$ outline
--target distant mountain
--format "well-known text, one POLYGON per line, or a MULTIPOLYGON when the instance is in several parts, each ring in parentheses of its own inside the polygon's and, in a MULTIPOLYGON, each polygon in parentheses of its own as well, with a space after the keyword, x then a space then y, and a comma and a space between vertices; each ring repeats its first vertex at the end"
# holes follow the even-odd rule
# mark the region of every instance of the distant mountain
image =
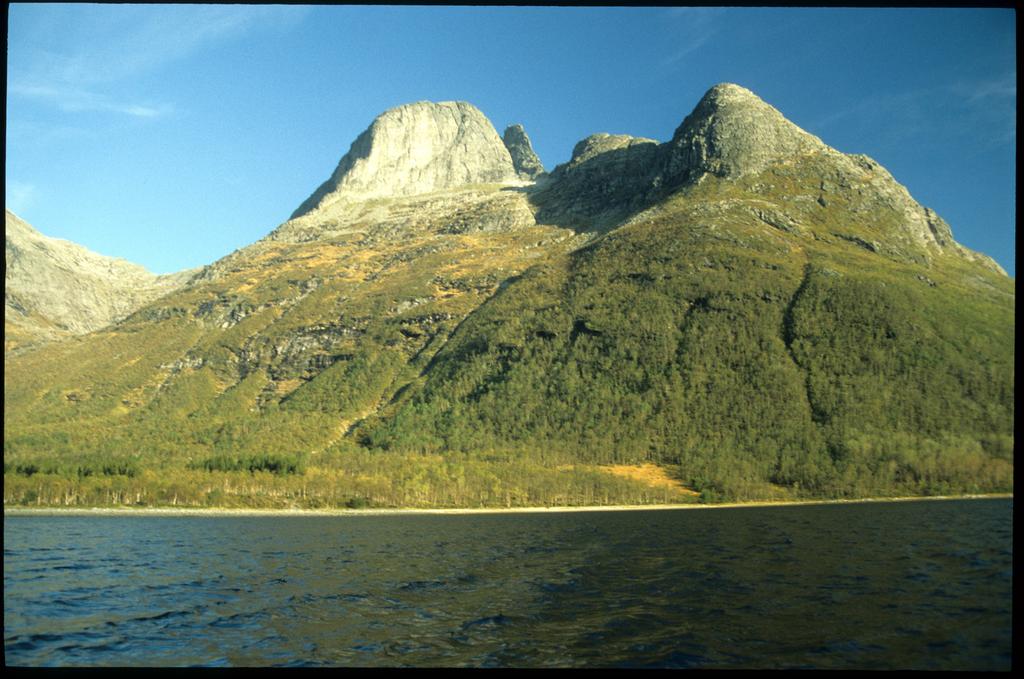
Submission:
POLYGON ((190 283, 96 333, 9 358, 5 380, 5 502, 303 505, 503 505, 632 502, 917 494, 1012 490, 1013 455, 1015 284, 990 258, 956 244, 949 226, 866 156, 842 154, 800 129, 747 89, 725 83, 710 89, 668 142, 605 133, 578 142, 569 161, 545 174, 519 125, 500 136, 482 113, 465 102, 416 103, 385 112, 356 140, 328 180, 269 236, 210 265, 190 283))
POLYGON ((8 210, 5 214, 5 349, 10 350, 40 342, 94 331, 122 319, 144 304, 183 285, 197 270, 167 275, 154 275, 137 265, 124 260, 102 256, 69 241, 46 237, 8 210))

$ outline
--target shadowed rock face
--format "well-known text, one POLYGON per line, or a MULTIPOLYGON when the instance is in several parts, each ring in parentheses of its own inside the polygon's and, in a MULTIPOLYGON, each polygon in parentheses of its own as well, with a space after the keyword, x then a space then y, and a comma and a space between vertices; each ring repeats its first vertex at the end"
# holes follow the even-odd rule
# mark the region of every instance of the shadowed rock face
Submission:
POLYGON ((540 207, 538 218, 551 220, 557 223, 564 220, 571 224, 576 220, 605 215, 612 221, 628 212, 642 208, 649 202, 654 187, 653 174, 660 166, 660 147, 655 140, 630 136, 599 133, 585 138, 575 145, 570 161, 556 167, 550 175, 550 181, 537 192, 536 200, 540 207))
POLYGON ((72 242, 46 237, 11 212, 5 211, 5 325, 14 324, 17 333, 24 338, 45 339, 66 333, 81 334, 97 330, 125 317, 145 304, 184 285, 195 270, 166 275, 154 275, 138 265, 119 259, 102 256, 72 242))
POLYGON ((382 114, 357 138, 328 181, 319 187, 293 214, 294 218, 343 199, 361 200, 369 198, 414 195, 479 183, 492 183, 516 180, 518 175, 508 150, 491 123, 476 107, 464 102, 419 102, 394 108, 382 114))
POLYGON ((535 179, 545 172, 543 165, 533 149, 531 142, 522 125, 514 124, 506 129, 503 136, 503 141, 512 158, 515 169, 522 179, 535 179))
POLYGON ((622 135, 596 134, 581 141, 575 146, 571 161, 556 168, 543 197, 546 215, 564 214, 588 217, 612 211, 617 214, 634 212, 677 188, 696 182, 708 174, 730 179, 759 172, 775 162, 794 159, 809 153, 829 150, 825 144, 787 120, 776 110, 747 89, 724 82, 710 89, 676 131, 671 141, 661 144, 651 140, 622 135))

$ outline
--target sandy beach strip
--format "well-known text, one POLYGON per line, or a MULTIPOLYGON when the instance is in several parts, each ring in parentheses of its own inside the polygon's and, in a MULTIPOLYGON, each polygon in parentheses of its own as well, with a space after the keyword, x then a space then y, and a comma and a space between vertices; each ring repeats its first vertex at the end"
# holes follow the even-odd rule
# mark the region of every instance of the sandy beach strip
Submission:
POLYGON ((977 499, 1013 499, 1013 493, 945 496, 926 496, 777 501, 757 501, 709 504, 691 503, 684 504, 528 507, 444 508, 381 508, 353 509, 335 508, 327 509, 277 508, 271 509, 249 508, 157 507, 66 507, 4 507, 4 515, 91 516, 204 516, 216 517, 247 516, 289 517, 294 516, 324 516, 345 517, 411 515, 465 515, 488 514, 592 512, 754 508, 797 506, 977 499))

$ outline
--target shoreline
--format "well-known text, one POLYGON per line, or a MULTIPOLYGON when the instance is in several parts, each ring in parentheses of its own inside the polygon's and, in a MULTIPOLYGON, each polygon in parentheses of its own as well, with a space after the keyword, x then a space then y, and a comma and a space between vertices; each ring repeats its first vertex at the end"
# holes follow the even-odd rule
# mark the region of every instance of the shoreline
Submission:
POLYGON ((983 499, 1013 499, 1013 493, 998 493, 945 496, 920 496, 843 499, 755 501, 711 504, 689 503, 683 504, 529 507, 445 508, 387 508, 363 509, 331 508, 327 509, 277 508, 272 509, 250 508, 161 507, 37 507, 4 507, 4 515, 43 516, 208 516, 212 517, 239 516, 345 516, 455 515, 624 511, 634 511, 743 508, 877 503, 923 501, 983 499))

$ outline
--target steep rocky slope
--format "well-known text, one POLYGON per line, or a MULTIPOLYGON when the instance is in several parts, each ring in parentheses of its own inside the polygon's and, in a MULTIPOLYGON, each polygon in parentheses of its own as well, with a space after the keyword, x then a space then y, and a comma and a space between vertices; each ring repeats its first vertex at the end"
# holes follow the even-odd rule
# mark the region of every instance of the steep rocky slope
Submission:
POLYGON ((866 157, 843 155, 800 129, 746 89, 725 83, 710 90, 667 143, 607 133, 588 137, 551 174, 534 174, 518 132, 500 138, 481 112, 464 103, 414 104, 384 113, 359 137, 328 180, 268 237, 209 266, 188 287, 145 305, 116 326, 11 359, 5 377, 5 465, 10 459, 11 501, 24 501, 33 477, 16 469, 59 469, 59 460, 112 457, 143 469, 123 482, 151 501, 249 502, 258 487, 277 503, 518 504, 679 499, 602 473, 602 465, 655 463, 708 499, 994 490, 1012 487, 1014 284, 991 259, 957 245, 946 222, 916 202, 885 170, 866 157), (259 483, 233 475, 244 468, 270 473, 259 483), (164 471, 143 482, 147 469, 164 471))
POLYGON ((123 260, 103 256, 68 241, 46 237, 8 210, 5 214, 5 347, 8 351, 67 336, 91 332, 124 318, 147 302, 181 287, 197 271, 189 271, 166 275, 154 275, 139 266, 123 260))

